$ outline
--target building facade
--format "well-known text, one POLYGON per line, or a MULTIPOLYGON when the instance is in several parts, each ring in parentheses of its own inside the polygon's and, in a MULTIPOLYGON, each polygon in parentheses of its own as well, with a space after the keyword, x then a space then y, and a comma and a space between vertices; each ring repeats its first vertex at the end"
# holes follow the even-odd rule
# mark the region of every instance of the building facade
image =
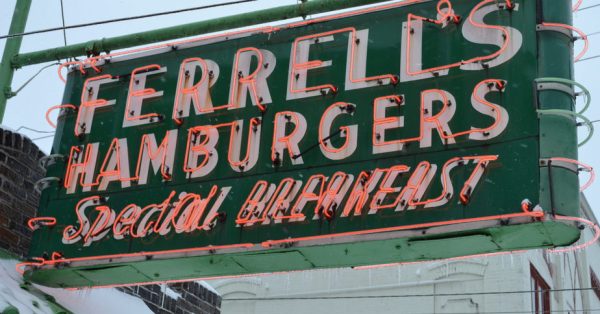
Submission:
MULTIPOLYGON (((223 313, 258 313, 262 314, 281 313, 291 314, 368 313, 497 313, 586 313, 600 310, 600 246, 597 242, 583 250, 555 254, 546 250, 534 250, 502 255, 364 269, 340 269, 290 273, 211 281, 211 285, 219 291, 223 298, 221 309, 223 313)), ((582 216, 597 223, 584 197, 581 208, 582 216)), ((585 228, 581 242, 594 238, 594 232, 585 228)))

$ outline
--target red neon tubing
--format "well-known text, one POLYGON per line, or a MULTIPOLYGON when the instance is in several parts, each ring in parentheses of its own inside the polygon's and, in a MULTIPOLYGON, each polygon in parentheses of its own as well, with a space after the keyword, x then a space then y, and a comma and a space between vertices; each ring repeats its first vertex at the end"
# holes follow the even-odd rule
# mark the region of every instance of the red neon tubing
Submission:
POLYGON ((589 42, 588 37, 584 32, 577 28, 573 26, 565 24, 560 23, 556 23, 544 22, 541 24, 544 26, 565 28, 575 32, 580 35, 581 39, 585 40, 584 41, 584 47, 582 51, 575 57, 574 62, 578 61, 586 54, 589 49, 589 42))
POLYGON ((56 128, 58 126, 52 122, 49 115, 50 115, 51 112, 57 109, 68 108, 76 111, 77 109, 78 108, 74 105, 70 104, 62 104, 64 105, 59 105, 50 107, 46 112, 45 114, 45 118, 47 122, 52 128, 56 128))

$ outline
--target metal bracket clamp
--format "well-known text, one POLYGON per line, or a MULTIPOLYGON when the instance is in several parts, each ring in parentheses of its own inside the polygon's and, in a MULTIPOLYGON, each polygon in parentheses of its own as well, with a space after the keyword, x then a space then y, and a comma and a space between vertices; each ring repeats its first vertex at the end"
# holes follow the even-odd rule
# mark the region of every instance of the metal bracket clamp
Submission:
POLYGON ((41 194, 43 190, 49 187, 50 187, 51 183, 54 182, 60 182, 61 180, 60 178, 56 177, 47 177, 39 180, 34 184, 34 188, 37 192, 41 194))
POLYGON ((588 36, 583 32, 577 28, 567 24, 546 22, 542 22, 541 24, 536 25, 536 31, 551 31, 558 32, 565 35, 569 38, 571 43, 579 39, 584 39, 584 48, 574 59, 575 62, 579 61, 587 52, 589 48, 589 43, 588 36), (573 36, 572 32, 576 32, 580 37, 573 36))
POLYGON ((537 109, 538 116, 549 115, 563 116, 563 117, 579 119, 584 120, 580 123, 587 125, 589 131, 587 137, 582 141, 578 144, 578 148, 584 145, 592 138, 594 131, 594 127, 592 122, 582 114, 566 110, 558 109, 549 109, 543 110, 537 109))
POLYGON ((569 170, 573 172, 578 175, 581 172, 590 172, 590 177, 586 183, 582 187, 581 185, 580 191, 584 191, 594 182, 595 178, 595 172, 593 167, 573 159, 566 158, 560 157, 554 157, 550 158, 544 158, 540 159, 539 163, 540 167, 558 167, 569 170))
POLYGON ((545 23, 543 23, 541 24, 536 25, 536 30, 539 31, 553 31, 561 33, 568 37, 572 41, 576 40, 575 39, 570 29, 554 25, 548 25, 545 23))
POLYGON ((544 77, 542 78, 538 78, 534 80, 535 84, 536 91, 554 90, 566 93, 574 99, 580 95, 584 95, 585 103, 582 109, 577 113, 582 114, 587 111, 591 103, 591 95, 588 89, 584 85, 572 80, 562 78, 552 77, 544 77), (578 94, 574 89, 575 86, 582 90, 578 94))
POLYGON ((48 166, 49 166, 53 165, 57 163, 57 161, 63 161, 65 160, 65 156, 61 154, 50 154, 52 155, 45 156, 41 158, 38 160, 38 164, 42 169, 46 170, 48 166))

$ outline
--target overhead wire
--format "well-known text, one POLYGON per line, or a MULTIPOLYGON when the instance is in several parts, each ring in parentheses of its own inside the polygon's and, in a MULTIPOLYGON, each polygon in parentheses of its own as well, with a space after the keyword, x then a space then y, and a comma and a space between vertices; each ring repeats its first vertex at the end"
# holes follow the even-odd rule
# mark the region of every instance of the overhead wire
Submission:
POLYGON ((60 5, 62 21, 63 33, 64 45, 67 46, 67 41, 65 24, 65 20, 64 7, 63 0, 60 0, 60 5))
POLYGON ((49 64, 39 69, 38 72, 37 72, 27 80, 18 88, 13 92, 15 94, 12 96, 16 95, 22 90, 32 81, 40 74, 46 69, 60 64, 61 63, 57 62, 55 63, 49 64))
MULTIPOLYGON (((596 313, 600 312, 600 308, 596 309, 585 309, 555 310, 550 309, 548 310, 544 309, 543 313, 581 313, 579 312, 586 313, 591 313, 596 312, 596 313)), ((526 311, 477 311, 477 313, 482 314, 520 314, 535 313, 531 310, 526 311)), ((432 312, 402 312, 405 314, 429 314, 432 312)), ((443 312, 446 314, 463 314, 466 312, 443 312)))
POLYGON ((36 137, 38 138, 33 138, 32 141, 35 141, 48 138, 55 136, 53 135, 46 135, 48 136, 36 137))
POLYGON ((63 30, 87 27, 92 26, 140 19, 174 14, 191 11, 207 9, 238 4, 257 1, 258 0, 236 0, 238 1, 233 1, 200 6, 181 9, 141 15, 99 21, 66 26, 60 27, 56 27, 21 33, 4 35, 0 36, 0 39, 4 39, 18 37, 63 30))
POLYGON ((590 60, 600 58, 600 55, 594 55, 596 56, 592 56, 585 58, 581 59, 575 62, 577 63, 590 60))
POLYGON ((48 134, 53 134, 56 132, 54 131, 47 131, 39 130, 27 127, 28 126, 21 126, 16 129, 16 132, 18 132, 22 129, 23 129, 37 133, 48 134))
POLYGON ((582 8, 581 8, 576 11, 582 11, 594 8, 596 7, 600 7, 600 3, 598 4, 592 5, 582 8))

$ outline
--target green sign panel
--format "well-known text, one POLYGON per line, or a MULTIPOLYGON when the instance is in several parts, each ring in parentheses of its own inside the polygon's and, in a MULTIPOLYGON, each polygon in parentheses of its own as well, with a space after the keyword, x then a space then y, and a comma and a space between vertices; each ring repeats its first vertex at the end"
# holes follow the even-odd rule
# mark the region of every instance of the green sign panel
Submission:
MULTIPOLYGON (((536 29, 537 1, 466 0, 462 1, 424 1, 414 4, 399 3, 276 27, 268 27, 168 45, 127 54, 98 57, 74 65, 68 77, 52 156, 44 162, 48 173, 38 217, 29 223, 35 230, 30 261, 22 266, 30 280, 52 286, 75 287, 201 278, 331 267, 357 266, 443 258, 516 249, 567 245, 579 239, 577 227, 545 218, 546 210, 573 216, 562 205, 577 202, 577 176, 567 170, 556 170, 553 178, 574 185, 548 204, 548 167, 541 167, 546 134, 536 111, 541 98, 533 83, 545 65, 538 58, 541 43, 547 43, 536 29)), ((572 136, 569 146, 575 143, 573 124, 549 123, 550 131, 572 136)), ((567 39, 557 39, 552 57, 564 50, 569 64, 567 39)))

